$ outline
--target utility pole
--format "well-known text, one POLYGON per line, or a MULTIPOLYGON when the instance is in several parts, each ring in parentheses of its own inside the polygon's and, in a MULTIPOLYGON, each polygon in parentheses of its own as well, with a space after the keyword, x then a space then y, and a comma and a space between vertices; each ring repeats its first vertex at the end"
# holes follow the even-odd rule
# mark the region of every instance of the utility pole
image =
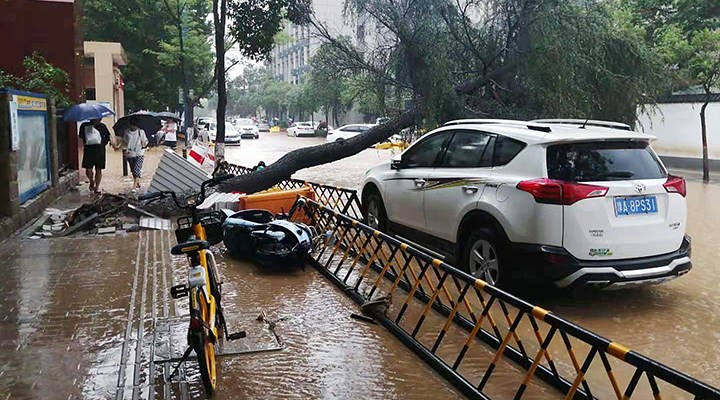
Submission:
POLYGON ((185 145, 182 150, 182 156, 187 159, 189 138, 188 129, 191 125, 190 112, 192 105, 189 86, 188 69, 186 63, 186 58, 184 45, 187 38, 189 29, 186 22, 186 4, 182 4, 180 11, 179 42, 180 46, 181 64, 183 79, 183 91, 181 104, 184 104, 183 113, 185 131, 184 129, 185 145))
POLYGON ((215 162, 218 163, 224 161, 225 151, 225 116, 227 100, 226 93, 225 66, 225 28, 227 12, 226 4, 226 0, 213 0, 213 11, 215 34, 216 60, 217 86, 218 105, 217 108, 217 124, 215 148, 215 162))

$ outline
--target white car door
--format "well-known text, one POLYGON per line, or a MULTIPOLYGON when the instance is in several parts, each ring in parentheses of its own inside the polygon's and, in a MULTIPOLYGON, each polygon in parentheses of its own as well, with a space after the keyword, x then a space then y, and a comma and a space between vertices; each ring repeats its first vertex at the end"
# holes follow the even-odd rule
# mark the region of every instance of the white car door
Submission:
POLYGON ((475 208, 476 203, 482 198, 484 190, 492 172, 492 159, 495 136, 484 132, 457 130, 449 143, 442 159, 432 173, 425 189, 424 204, 426 224, 424 231, 434 236, 454 243, 460 218, 465 214, 467 210, 475 208))
POLYGON ((452 133, 447 131, 443 131, 427 136, 407 150, 401 157, 399 168, 388 175, 383 183, 384 191, 384 200, 387 216, 390 221, 417 230, 423 230, 425 226, 425 217, 423 199, 425 188, 428 180, 446 145, 452 133))

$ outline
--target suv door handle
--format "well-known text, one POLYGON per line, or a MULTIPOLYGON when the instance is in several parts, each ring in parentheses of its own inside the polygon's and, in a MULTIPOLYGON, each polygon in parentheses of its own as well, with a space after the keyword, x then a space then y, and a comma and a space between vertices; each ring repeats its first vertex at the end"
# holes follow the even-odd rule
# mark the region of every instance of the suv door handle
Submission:
POLYGON ((421 187, 425 186, 427 182, 426 181, 425 179, 419 178, 420 179, 415 179, 414 182, 415 186, 420 187, 421 187))
POLYGON ((463 191, 464 191, 467 193, 472 194, 477 193, 479 189, 477 186, 469 185, 464 185, 466 186, 462 186, 463 191))

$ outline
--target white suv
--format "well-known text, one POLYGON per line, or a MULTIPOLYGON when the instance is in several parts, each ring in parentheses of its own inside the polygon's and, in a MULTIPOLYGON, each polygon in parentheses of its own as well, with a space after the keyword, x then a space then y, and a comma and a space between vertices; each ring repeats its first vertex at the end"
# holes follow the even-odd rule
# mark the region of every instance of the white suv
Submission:
POLYGON ((366 222, 377 229, 386 230, 439 254, 465 271, 494 285, 505 286, 511 281, 549 281, 561 288, 615 288, 663 282, 687 273, 691 268, 689 239, 686 235, 686 188, 684 178, 669 175, 649 144, 655 137, 632 131, 627 125, 597 121, 551 120, 525 122, 498 120, 461 120, 450 122, 424 136, 391 162, 378 165, 367 172, 362 191, 363 210, 366 222))

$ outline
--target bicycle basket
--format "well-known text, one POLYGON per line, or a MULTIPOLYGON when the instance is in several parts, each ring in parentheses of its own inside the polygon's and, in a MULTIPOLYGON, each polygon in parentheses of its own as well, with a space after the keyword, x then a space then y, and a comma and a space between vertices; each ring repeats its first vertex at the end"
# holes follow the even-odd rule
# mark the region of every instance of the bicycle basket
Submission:
MULTIPOLYGON (((223 230, 222 223, 224 216, 222 212, 218 211, 211 211, 201 215, 200 217, 201 223, 205 230, 206 234, 206 241, 213 245, 220 243, 223 239, 223 230)), ((186 242, 193 234, 192 224, 192 220, 190 216, 185 216, 177 219, 178 228, 175 232, 178 243, 186 242)))

